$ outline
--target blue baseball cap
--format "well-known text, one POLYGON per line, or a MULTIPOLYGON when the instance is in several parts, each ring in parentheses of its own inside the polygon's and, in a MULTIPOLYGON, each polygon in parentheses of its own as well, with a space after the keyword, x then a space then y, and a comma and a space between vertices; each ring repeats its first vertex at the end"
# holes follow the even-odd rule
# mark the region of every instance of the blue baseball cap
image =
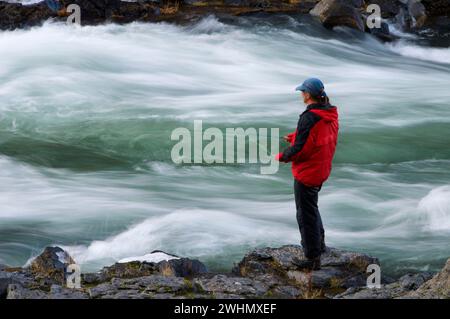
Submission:
POLYGON ((302 84, 297 87, 296 86, 296 91, 300 91, 309 93, 313 96, 318 97, 325 97, 327 96, 324 90, 325 89, 323 83, 320 79, 316 78, 310 78, 306 80, 302 84))

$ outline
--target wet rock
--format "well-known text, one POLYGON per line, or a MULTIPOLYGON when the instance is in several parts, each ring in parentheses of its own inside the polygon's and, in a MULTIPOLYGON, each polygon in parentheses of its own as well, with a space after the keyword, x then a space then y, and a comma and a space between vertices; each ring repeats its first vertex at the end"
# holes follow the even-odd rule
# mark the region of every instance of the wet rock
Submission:
POLYGON ((61 284, 65 284, 65 274, 67 266, 71 264, 75 264, 75 262, 71 256, 65 251, 59 247, 46 247, 42 253, 32 261, 28 268, 33 276, 38 280, 40 280, 44 283, 49 284, 54 283, 61 284))
POLYGON ((359 8, 355 7, 355 3, 351 1, 337 0, 321 0, 310 12, 311 15, 317 17, 325 27, 330 28, 338 26, 344 26, 363 31, 365 30, 363 19, 359 8))
POLYGON ((394 40, 394 36, 390 33, 389 26, 385 21, 381 21, 381 23, 380 28, 368 28, 369 33, 370 33, 380 39, 387 42, 392 41, 394 40))
POLYGON ((431 299, 450 299, 450 259, 448 259, 443 269, 438 273, 434 277, 423 284, 416 290, 406 295, 406 297, 410 298, 431 299))

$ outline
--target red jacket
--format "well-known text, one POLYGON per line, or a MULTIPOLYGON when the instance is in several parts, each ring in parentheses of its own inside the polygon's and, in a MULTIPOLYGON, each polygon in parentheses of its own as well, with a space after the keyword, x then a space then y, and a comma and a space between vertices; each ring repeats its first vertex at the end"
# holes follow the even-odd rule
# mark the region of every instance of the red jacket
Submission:
POLYGON ((322 185, 328 178, 331 172, 332 166, 332 161, 334 156, 338 138, 339 125, 337 108, 330 105, 326 106, 315 104, 309 106, 305 112, 300 116, 296 132, 290 134, 291 146, 279 155, 280 161, 287 162, 292 162, 292 172, 295 179, 307 186, 313 187, 322 185))

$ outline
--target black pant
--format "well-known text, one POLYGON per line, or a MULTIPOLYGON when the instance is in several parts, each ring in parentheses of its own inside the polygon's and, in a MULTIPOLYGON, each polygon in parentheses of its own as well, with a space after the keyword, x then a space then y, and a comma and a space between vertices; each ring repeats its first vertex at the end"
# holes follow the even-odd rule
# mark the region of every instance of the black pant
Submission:
POLYGON ((295 179, 294 186, 294 190, 297 214, 296 216, 302 240, 301 242, 305 255, 309 260, 320 256, 324 243, 324 230, 318 206, 318 194, 322 187, 308 187, 295 179))

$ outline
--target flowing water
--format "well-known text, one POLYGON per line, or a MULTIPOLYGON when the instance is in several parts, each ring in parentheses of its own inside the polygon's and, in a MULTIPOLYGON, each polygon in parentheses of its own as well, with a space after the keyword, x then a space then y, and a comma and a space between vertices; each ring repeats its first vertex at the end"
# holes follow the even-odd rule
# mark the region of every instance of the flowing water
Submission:
POLYGON ((340 108, 341 133, 332 176, 321 192, 320 206, 330 246, 365 252, 380 257, 384 272, 396 274, 411 270, 438 270, 450 255, 450 52, 449 46, 430 47, 419 38, 410 36, 391 44, 383 44, 366 35, 356 34, 344 29, 328 31, 306 18, 279 15, 266 19, 242 18, 226 22, 210 16, 190 26, 151 24, 109 25, 76 28, 54 23, 31 29, 0 33, 0 263, 23 265, 46 245, 57 244, 69 250, 87 272, 126 257, 142 255, 156 249, 199 259, 215 270, 227 269, 253 247, 300 243, 295 216, 290 166, 283 166, 276 175, 259 175, 259 165, 175 165, 171 159, 171 131, 178 127, 193 127, 193 120, 203 120, 205 125, 219 127, 279 127, 281 135, 293 131, 303 107, 293 88, 308 76, 323 77, 332 102, 340 108))

